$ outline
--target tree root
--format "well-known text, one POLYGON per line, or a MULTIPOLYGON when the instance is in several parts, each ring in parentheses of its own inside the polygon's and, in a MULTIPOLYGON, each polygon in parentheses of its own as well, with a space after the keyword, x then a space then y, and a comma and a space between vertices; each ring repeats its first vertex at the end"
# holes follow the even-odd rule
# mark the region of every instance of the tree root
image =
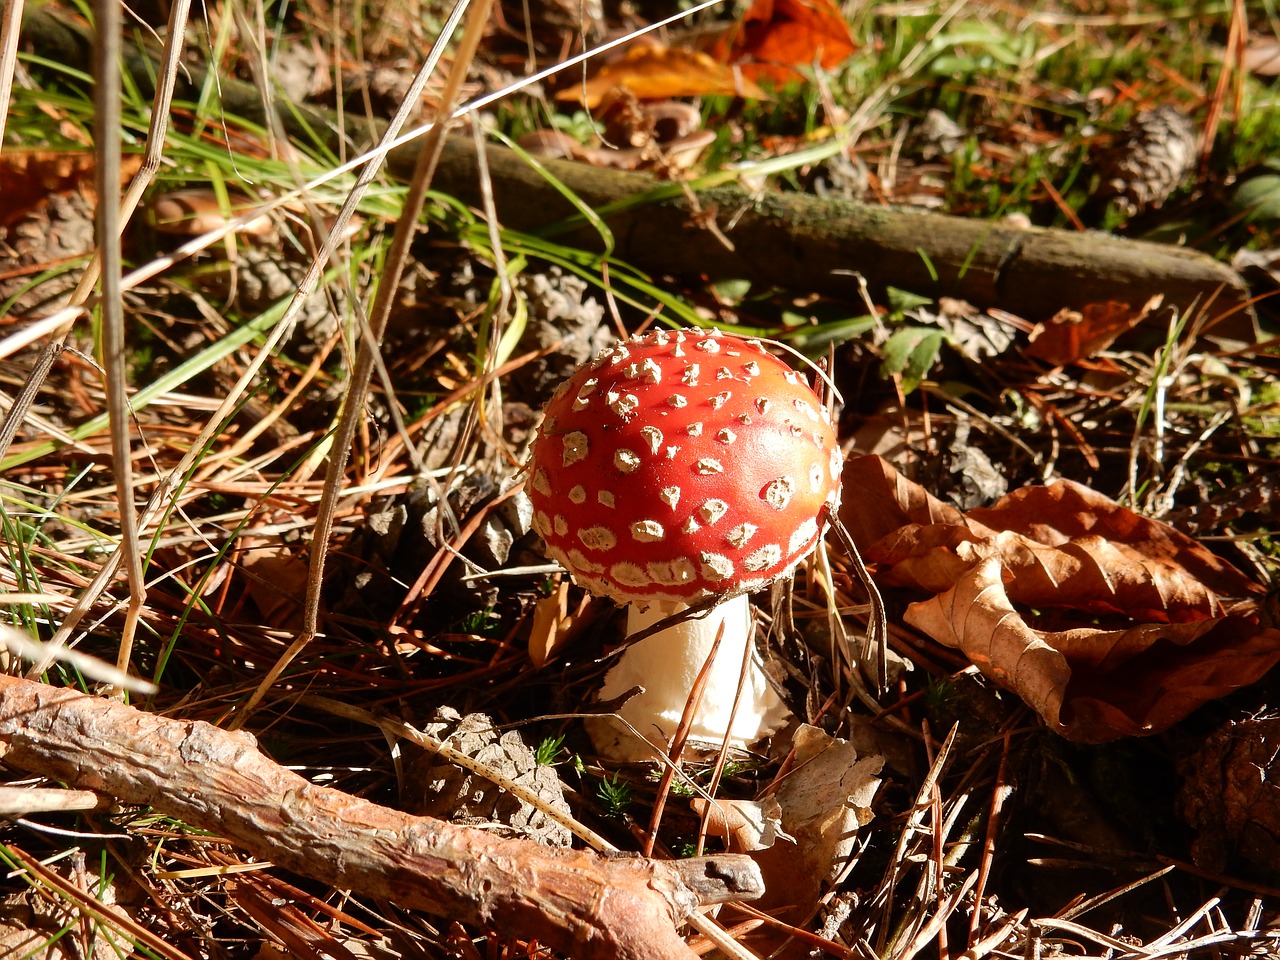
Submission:
POLYGON ((5 765, 108 795, 126 803, 146 805, 197 828, 215 831, 251 854, 322 882, 485 928, 510 938, 531 939, 583 960, 689 960, 694 956, 677 932, 677 925, 701 904, 756 897, 763 891, 758 871, 748 856, 722 855, 670 863, 637 857, 606 858, 590 852, 546 848, 525 840, 495 838, 486 832, 396 811, 330 788, 316 786, 263 756, 251 734, 228 732, 207 723, 167 719, 112 701, 13 677, 0 677, 0 747, 5 765))

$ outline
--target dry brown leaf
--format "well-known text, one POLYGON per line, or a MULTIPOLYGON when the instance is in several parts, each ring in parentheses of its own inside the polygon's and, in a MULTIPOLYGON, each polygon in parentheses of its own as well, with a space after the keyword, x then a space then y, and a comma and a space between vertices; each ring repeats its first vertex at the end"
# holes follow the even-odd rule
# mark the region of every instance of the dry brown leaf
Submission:
MULTIPOLYGON (((1067 572, 1079 565, 1094 566, 1095 559, 1080 560, 1081 545, 1093 538, 1105 540, 1111 558, 1121 554, 1129 564, 1144 566, 1156 581, 1163 575, 1191 578, 1196 584, 1165 585, 1160 605, 1174 620, 1214 613, 1216 598, 1258 597, 1264 589, 1192 538, 1165 524, 1145 518, 1088 487, 1068 480, 1014 490, 993 506, 962 513, 901 475, 881 457, 850 458, 844 474, 844 490, 858 493, 847 497, 840 517, 859 545, 865 545, 891 584, 918 586, 940 593, 975 559, 956 562, 958 544, 992 541, 1000 531, 1020 535, 1004 539, 1006 563, 1028 576, 1016 598, 1038 603, 1050 601, 1055 594, 1038 592, 1073 579, 1067 572), (1036 587, 1036 567, 1048 563, 1051 568, 1040 575, 1047 586, 1036 587), (1044 547, 1062 547, 1058 568, 1044 547), (952 556, 924 560, 932 551, 945 551, 952 556)), ((1109 577, 1116 575, 1109 565, 1103 568, 1109 577)), ((1097 596, 1103 600, 1113 592, 1106 590, 1097 596)))
POLYGON ((1067 481, 1016 490, 993 506, 959 513, 900 476, 879 457, 851 459, 845 473, 846 490, 857 490, 841 514, 884 583, 926 590, 937 596, 911 606, 906 620, 939 642, 961 649, 983 672, 1021 696, 1061 734, 1083 742, 1162 731, 1206 702, 1260 679, 1280 658, 1280 632, 1259 621, 1259 601, 1266 590, 1192 539, 1163 524, 1144 518, 1085 486, 1067 481))
POLYGON ((528 648, 531 661, 538 670, 560 656, 563 652, 590 624, 591 617, 583 616, 590 607, 590 594, 581 594, 575 607, 570 609, 567 601, 570 595, 568 581, 562 581, 552 595, 538 600, 534 608, 528 648))
POLYGON ((840 518, 859 546, 874 543, 909 524, 961 524, 965 516, 954 507, 933 497, 919 485, 902 476, 888 461, 878 456, 850 457, 846 463, 842 483, 843 492, 840 518))
POLYGON ((1109 542, 1149 561, 1163 561, 1198 581, 1221 597, 1232 598, 1262 595, 1264 589, 1194 539, 1163 523, 1142 516, 1084 485, 1061 479, 1047 486, 1030 486, 1011 492, 992 507, 971 510, 966 516, 969 522, 1021 534, 1042 544, 1059 545, 1088 536, 1103 537, 1109 542))
POLYGON ((782 827, 801 844, 809 843, 807 858, 813 870, 820 878, 831 879, 838 875, 855 846, 854 833, 873 819, 871 805, 881 781, 877 777, 883 766, 883 757, 876 756, 859 757, 856 748, 849 742, 829 735, 819 728, 803 723, 794 737, 793 771, 774 794, 780 805, 782 827))
POLYGON ((1129 304, 1111 301, 1086 305, 1081 311, 1062 309, 1047 322, 1037 324, 1030 334, 1027 354, 1057 366, 1061 366, 1092 357, 1109 346, 1120 336, 1148 317, 1159 305, 1162 298, 1156 295, 1136 312, 1129 304))
POLYGON ((950 590, 908 608, 905 621, 941 643, 961 650, 988 676, 1026 701, 1060 735, 1079 742, 1103 742, 1126 736, 1147 735, 1165 730, 1204 704, 1260 679, 1280 658, 1280 633, 1243 616, 1224 616, 1187 624, 1136 623, 1126 629, 1111 630, 1083 627, 1060 631, 1041 631, 1030 627, 1004 591, 1001 558, 992 556, 970 567, 950 590))
MULTIPOLYGON (((45 200, 49 194, 79 191, 96 196, 94 185, 95 158, 93 153, 86 149, 51 150, 45 149, 6 149, 0 159, 0 224, 12 223, 45 200)), ((141 169, 141 156, 127 154, 122 160, 122 183, 141 169)))
POLYGON ((620 58, 607 62, 583 84, 576 84, 557 93, 556 100, 578 102, 590 108, 596 107, 610 94, 621 89, 644 101, 689 96, 720 95, 767 99, 767 94, 754 82, 732 67, 716 61, 705 53, 678 47, 654 46, 635 46, 620 58))
POLYGON ((817 727, 802 724, 795 735, 792 772, 785 778, 774 795, 780 808, 781 833, 771 848, 753 852, 765 879, 766 894, 756 905, 780 917, 788 917, 782 906, 806 912, 828 882, 838 876, 855 847, 857 831, 872 819, 871 804, 882 780, 878 777, 885 760, 877 755, 861 757, 850 742, 832 737, 817 727))
POLYGON ((707 835, 725 839, 730 852, 753 852, 767 849, 777 842, 781 821, 781 807, 775 797, 766 797, 763 801, 724 799, 710 800, 695 796, 690 801, 691 808, 703 818, 707 835))
POLYGON ((568 596, 568 584, 563 580, 552 595, 541 598, 536 602, 531 620, 532 624, 528 644, 528 654, 535 668, 540 669, 549 662, 562 645, 568 618, 567 604, 568 596))
MULTIPOLYGON (((1138 619, 1184 621, 1219 615, 1225 611, 1218 594, 1175 562, 1142 554, 1139 550, 1089 534, 1053 546, 1012 531, 986 529, 971 519, 964 525, 906 526, 885 540, 873 556, 880 562, 893 565, 886 579, 893 584, 922 587, 937 592, 948 589, 974 562, 994 555, 1003 561, 1010 596, 1014 602, 1041 608, 1067 608, 1094 616, 1123 615, 1138 619)), ((1057 494, 1064 484, 1035 490, 1057 494)))
POLYGON ((713 56, 722 62, 738 64, 744 75, 760 82, 769 81, 779 86, 802 79, 801 69, 815 66, 832 71, 857 49, 844 16, 833 0, 756 0, 739 21, 719 37, 713 48, 713 56))
POLYGON ((1271 34, 1251 34, 1246 43, 1241 64, 1244 70, 1260 77, 1271 77, 1280 76, 1280 39, 1271 34))
MULTIPOLYGON (((241 214, 252 203, 247 197, 238 194, 231 196, 231 209, 226 212, 216 192, 210 189, 190 188, 156 195, 147 206, 148 219, 156 232, 185 236, 194 236, 225 227, 231 217, 241 214)), ((265 237, 275 231, 271 218, 262 214, 238 229, 240 234, 265 237)))
POLYGON ((303 622, 303 612, 301 598, 305 596, 308 573, 308 567, 305 561, 285 547, 274 545, 257 536, 247 536, 242 541, 241 567, 247 576, 246 591, 257 607, 262 624, 288 630, 301 630, 303 622))

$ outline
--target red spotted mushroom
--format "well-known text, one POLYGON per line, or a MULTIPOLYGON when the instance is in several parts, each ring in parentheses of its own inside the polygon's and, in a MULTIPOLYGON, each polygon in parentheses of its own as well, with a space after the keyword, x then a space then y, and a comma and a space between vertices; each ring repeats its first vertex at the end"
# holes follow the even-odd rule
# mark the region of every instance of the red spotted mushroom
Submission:
POLYGON ((548 405, 528 466, 535 525, 550 553, 590 592, 629 606, 629 636, 692 604, 723 597, 710 614, 683 622, 629 645, 606 675, 600 698, 607 701, 638 685, 645 691, 627 700, 618 712, 645 738, 640 742, 620 724, 595 725, 592 735, 600 752, 618 759, 644 759, 669 746, 693 684, 722 628, 722 640, 690 732, 690 743, 704 747, 724 741, 742 748, 775 731, 788 717, 752 646, 748 594, 790 573, 820 540, 824 507, 833 511, 838 503, 841 459, 828 413, 805 379, 756 341, 694 329, 652 332, 615 345, 562 384, 548 405), (748 663, 746 682, 735 713, 733 707, 745 658, 748 663))

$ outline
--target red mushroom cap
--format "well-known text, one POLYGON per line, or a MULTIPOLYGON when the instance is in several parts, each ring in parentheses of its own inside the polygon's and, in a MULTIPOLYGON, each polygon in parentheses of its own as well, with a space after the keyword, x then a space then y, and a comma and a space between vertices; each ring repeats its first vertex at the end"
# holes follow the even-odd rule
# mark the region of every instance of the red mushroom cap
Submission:
POLYGON ((841 459, 828 412, 803 377, 768 352, 760 341, 739 339, 708 330, 652 332, 614 346, 563 383, 549 403, 530 457, 528 491, 534 506, 534 525, 550 551, 589 591, 621 602, 694 602, 709 596, 754 590, 790 572, 818 543, 822 508, 838 506, 841 459))

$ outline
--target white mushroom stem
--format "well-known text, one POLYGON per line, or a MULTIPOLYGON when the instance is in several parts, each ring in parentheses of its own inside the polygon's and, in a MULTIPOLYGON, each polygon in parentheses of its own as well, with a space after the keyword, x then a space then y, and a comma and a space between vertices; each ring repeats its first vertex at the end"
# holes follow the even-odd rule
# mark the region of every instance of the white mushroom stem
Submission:
MULTIPOLYGON (((790 714, 767 680, 761 660, 752 643, 752 618, 748 596, 742 594, 721 602, 705 615, 681 622, 628 646, 606 675, 598 698, 606 701, 619 697, 636 685, 645 691, 629 699, 617 712, 644 738, 640 739, 611 717, 590 724, 592 740, 600 754, 618 760, 649 760, 658 752, 666 755, 696 681, 713 648, 723 624, 723 634, 689 733, 687 750, 717 750, 726 738, 731 747, 743 749, 780 728, 790 714), (740 699, 737 693, 745 657, 748 668, 740 699)), ((643 610, 633 604, 628 609, 628 635, 634 635, 684 608, 651 606, 643 610)))

